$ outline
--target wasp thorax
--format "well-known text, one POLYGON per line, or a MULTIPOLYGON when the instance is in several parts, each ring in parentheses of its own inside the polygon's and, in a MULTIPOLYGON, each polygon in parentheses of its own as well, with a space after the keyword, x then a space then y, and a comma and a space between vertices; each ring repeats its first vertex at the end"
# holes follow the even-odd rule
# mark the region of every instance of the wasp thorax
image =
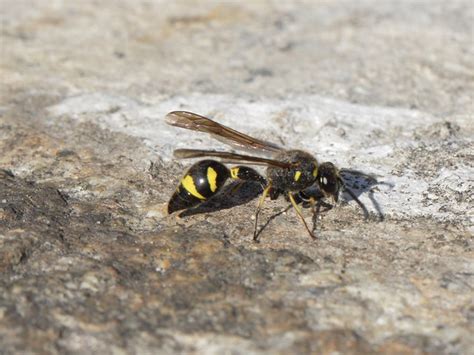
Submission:
POLYGON ((276 160, 289 163, 293 166, 289 168, 283 168, 271 166, 267 169, 268 178, 273 186, 277 189, 284 192, 289 191, 298 191, 306 188, 312 185, 316 180, 318 169, 317 160, 310 154, 300 150, 288 150, 290 151, 285 151, 275 156, 276 160))

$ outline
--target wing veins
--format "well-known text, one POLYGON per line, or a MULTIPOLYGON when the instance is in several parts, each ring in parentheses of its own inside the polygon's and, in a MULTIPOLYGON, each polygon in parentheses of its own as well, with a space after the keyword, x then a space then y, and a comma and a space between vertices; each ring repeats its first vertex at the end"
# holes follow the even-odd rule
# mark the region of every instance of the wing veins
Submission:
POLYGON ((282 150, 282 148, 272 143, 257 139, 218 123, 206 117, 187 111, 174 111, 167 114, 165 118, 167 123, 170 125, 186 129, 207 133, 216 136, 224 138, 223 142, 229 144, 226 140, 232 141, 236 145, 243 148, 248 148, 258 150, 263 150, 273 152, 278 152, 282 150))

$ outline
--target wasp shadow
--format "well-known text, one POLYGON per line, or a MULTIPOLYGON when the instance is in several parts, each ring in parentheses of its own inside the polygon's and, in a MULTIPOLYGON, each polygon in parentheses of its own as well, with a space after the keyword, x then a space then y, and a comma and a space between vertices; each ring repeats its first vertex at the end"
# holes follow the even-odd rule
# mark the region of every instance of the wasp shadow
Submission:
MULTIPOLYGON (((340 170, 340 176, 346 186, 357 198, 366 192, 377 214, 379 221, 384 221, 384 215, 381 207, 375 197, 375 191, 378 191, 378 186, 382 185, 386 185, 391 188, 395 187, 392 183, 388 183, 383 181, 379 181, 374 175, 365 173, 358 170, 344 168, 340 170)), ((348 202, 355 199, 347 191, 343 191, 342 198, 345 202, 348 202)))
POLYGON ((232 181, 231 183, 224 186, 218 193, 207 200, 194 207, 185 210, 179 214, 180 217, 184 217, 204 213, 214 212, 219 210, 228 209, 247 203, 255 198, 263 192, 263 187, 259 182, 253 181, 232 181))

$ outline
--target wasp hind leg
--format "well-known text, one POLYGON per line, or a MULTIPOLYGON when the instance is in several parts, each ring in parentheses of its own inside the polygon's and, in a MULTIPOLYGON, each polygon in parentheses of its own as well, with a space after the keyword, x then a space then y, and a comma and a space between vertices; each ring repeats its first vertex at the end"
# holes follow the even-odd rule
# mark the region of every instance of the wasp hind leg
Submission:
POLYGON ((254 235, 253 238, 254 242, 259 242, 259 236, 262 229, 259 231, 257 230, 258 226, 258 217, 262 206, 264 202, 266 197, 272 189, 272 185, 268 184, 265 188, 260 198, 255 215, 254 235))
POLYGON ((320 199, 317 199, 311 196, 308 202, 312 210, 312 228, 313 234, 316 229, 317 225, 317 222, 321 214, 321 212, 326 212, 332 209, 334 206, 320 199), (323 206, 324 210, 320 210, 323 206))

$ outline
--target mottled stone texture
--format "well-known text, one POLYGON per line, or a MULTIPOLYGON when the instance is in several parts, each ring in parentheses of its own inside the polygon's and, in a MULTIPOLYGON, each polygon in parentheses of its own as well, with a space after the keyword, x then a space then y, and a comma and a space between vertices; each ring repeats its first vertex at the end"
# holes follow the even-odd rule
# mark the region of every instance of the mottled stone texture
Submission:
MULTIPOLYGON (((377 1, 227 2, 187 1, 26 1, 1 0, 0 65, 0 353, 137 353, 293 354, 316 353, 472 353, 474 328, 473 179, 474 5, 469 1, 381 2, 377 1), (373 141, 388 148, 379 164, 393 176, 420 187, 392 186, 394 192, 410 191, 422 214, 410 214, 410 201, 394 205, 381 223, 375 214, 365 223, 352 202, 325 212, 317 227, 318 240, 311 241, 292 210, 273 219, 262 233, 260 245, 252 242, 255 189, 245 190, 242 202, 224 199, 219 206, 183 219, 165 215, 165 205, 186 165, 169 159, 172 148, 188 140, 187 132, 159 133, 153 141, 147 132, 166 110, 185 108, 197 100, 207 114, 225 115, 221 108, 243 100, 253 113, 275 111, 263 126, 253 119, 246 131, 290 145, 299 143, 298 109, 304 116, 312 95, 389 110, 419 110, 417 127, 388 121, 378 128, 370 128, 365 138, 342 153, 334 140, 356 142, 349 123, 342 127, 337 118, 302 130, 313 132, 328 152, 348 164, 368 154, 384 154, 379 148, 369 151, 373 141), (291 102, 293 96, 299 104, 287 110, 275 101, 291 102), (423 117, 431 118, 423 128, 423 117)), ((266 203, 261 223, 288 205, 283 199, 266 203)), ((208 141, 192 138, 200 147, 208 141)))

